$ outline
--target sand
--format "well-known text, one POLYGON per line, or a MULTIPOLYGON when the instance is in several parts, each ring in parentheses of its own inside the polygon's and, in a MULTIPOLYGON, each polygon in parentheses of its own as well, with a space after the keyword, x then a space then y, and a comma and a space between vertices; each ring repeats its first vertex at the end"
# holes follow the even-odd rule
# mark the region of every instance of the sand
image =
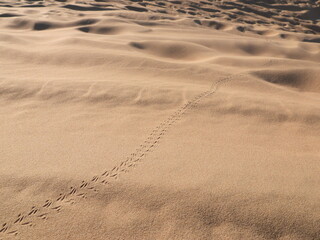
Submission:
POLYGON ((203 240, 207 239, 236 240, 241 239, 320 240, 320 2, 301 0, 240 0, 218 1, 112 0, 1 0, 0 5, 0 211, 0 239, 42 240, 133 239, 143 240, 164 239, 203 240))

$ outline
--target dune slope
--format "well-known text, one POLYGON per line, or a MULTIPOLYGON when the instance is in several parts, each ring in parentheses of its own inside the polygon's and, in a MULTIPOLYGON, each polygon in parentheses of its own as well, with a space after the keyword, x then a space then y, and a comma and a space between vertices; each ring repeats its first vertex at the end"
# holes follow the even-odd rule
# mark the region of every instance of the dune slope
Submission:
POLYGON ((203 0, 168 1, 160 0, 59 0, 17 1, 1 0, 0 5, 0 157, 0 239, 47 240, 66 239, 70 240, 99 239, 239 239, 320 240, 320 235, 320 23, 319 1, 295 0, 233 0, 223 1, 203 0))

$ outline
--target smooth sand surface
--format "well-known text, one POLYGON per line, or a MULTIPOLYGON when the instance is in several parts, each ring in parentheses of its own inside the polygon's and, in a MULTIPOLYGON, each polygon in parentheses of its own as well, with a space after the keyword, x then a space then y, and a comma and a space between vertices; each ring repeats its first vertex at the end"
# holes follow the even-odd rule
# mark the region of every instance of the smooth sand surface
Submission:
POLYGON ((205 0, 157 1, 145 0, 0 0, 0 239, 43 240, 158 239, 207 240, 269 239, 290 240, 320 240, 320 1, 294 0, 237 0, 221 1, 205 0))

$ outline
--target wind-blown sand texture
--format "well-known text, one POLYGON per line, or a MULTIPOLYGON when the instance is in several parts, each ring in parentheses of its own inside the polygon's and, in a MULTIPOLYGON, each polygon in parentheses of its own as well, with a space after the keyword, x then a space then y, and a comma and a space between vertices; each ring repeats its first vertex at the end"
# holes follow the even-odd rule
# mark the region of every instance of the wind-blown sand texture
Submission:
POLYGON ((145 239, 222 240, 239 239, 320 240, 320 2, 303 0, 231 0, 225 1, 167 0, 0 0, 0 11, 0 239, 51 240, 145 239))

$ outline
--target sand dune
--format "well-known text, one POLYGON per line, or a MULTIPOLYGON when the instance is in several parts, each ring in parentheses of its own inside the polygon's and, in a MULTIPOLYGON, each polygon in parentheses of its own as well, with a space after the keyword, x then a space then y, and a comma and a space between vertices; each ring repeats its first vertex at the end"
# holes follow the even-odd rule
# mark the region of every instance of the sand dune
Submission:
POLYGON ((17 1, 1 0, 0 5, 0 157, 0 239, 193 239, 241 239, 320 240, 320 153, 320 80, 320 22, 319 1, 235 0, 222 1, 204 0, 165 1, 133 0, 75 0, 17 1))

